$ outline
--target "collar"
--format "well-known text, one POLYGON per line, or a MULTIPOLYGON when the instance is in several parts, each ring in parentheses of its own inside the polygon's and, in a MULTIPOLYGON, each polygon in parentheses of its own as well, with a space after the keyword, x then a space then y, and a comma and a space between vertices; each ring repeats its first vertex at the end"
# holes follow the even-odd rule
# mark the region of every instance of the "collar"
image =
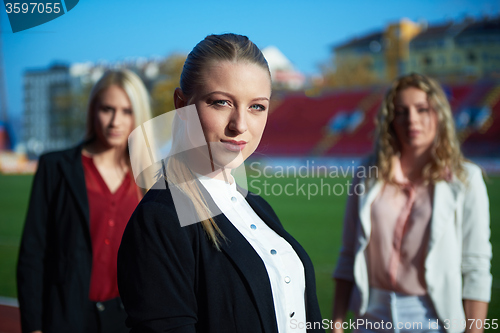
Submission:
POLYGON ((234 178, 229 172, 227 181, 199 174, 198 173, 194 173, 197 178, 210 193, 224 193, 229 191, 229 193, 233 193, 237 191, 237 186, 234 178))

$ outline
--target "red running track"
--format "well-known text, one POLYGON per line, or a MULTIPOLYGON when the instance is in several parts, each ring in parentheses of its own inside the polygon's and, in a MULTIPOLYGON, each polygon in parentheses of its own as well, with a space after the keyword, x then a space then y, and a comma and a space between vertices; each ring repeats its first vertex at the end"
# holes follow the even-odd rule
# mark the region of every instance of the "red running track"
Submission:
POLYGON ((19 308, 14 306, 0 305, 0 333, 21 333, 20 319, 19 308))

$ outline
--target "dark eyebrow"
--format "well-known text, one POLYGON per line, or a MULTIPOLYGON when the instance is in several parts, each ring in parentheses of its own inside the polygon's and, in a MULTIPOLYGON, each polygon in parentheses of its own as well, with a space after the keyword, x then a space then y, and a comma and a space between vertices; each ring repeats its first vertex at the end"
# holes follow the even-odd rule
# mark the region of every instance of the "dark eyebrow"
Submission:
POLYGON ((101 107, 111 108, 114 109, 114 107, 108 104, 102 103, 98 103, 98 106, 101 107))
MULTIPOLYGON (((420 102, 422 103, 418 102, 420 103, 416 103, 415 106, 420 107, 429 107, 429 103, 427 102, 420 102)), ((402 104, 396 103, 394 103, 394 107, 407 108, 408 106, 402 104)))
MULTIPOLYGON (((221 94, 230 97, 231 99, 235 99, 233 95, 232 94, 221 91, 214 91, 209 93, 208 93, 202 96, 201 98, 204 99, 213 94, 221 94)), ((252 100, 252 101, 265 100, 269 101, 269 98, 265 97, 258 97, 253 99, 252 100)))

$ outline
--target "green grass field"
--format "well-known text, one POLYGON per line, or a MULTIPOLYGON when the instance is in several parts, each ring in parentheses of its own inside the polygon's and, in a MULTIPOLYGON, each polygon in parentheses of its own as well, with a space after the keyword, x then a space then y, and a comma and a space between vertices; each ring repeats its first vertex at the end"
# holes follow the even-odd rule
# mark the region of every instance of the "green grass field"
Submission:
MULTIPOLYGON (((345 192, 347 179, 339 178, 322 178, 299 179, 300 185, 305 184, 304 189, 307 193, 307 185, 315 183, 320 186, 322 181, 329 184, 330 188, 338 184, 335 188, 336 192, 340 194, 340 188, 344 188, 344 195, 327 195, 325 185, 325 192, 309 198, 300 191, 297 196, 297 179, 283 178, 262 179, 249 177, 249 189, 259 193, 269 201, 277 213, 285 227, 303 246, 309 254, 315 266, 317 283, 317 292, 322 312, 324 318, 330 318, 333 285, 331 275, 333 269, 336 263, 341 243, 342 223, 346 196, 345 192), (286 184, 294 184, 288 188, 288 192, 294 192, 293 196, 282 195, 273 195, 272 190, 277 194, 286 184), (264 188, 264 180, 269 184, 264 188)), ((32 176, 10 176, 0 175, 0 296, 16 297, 15 278, 15 269, 20 239, 30 192, 32 176)), ((491 177, 487 182, 490 203, 493 252, 492 272, 493 276, 492 300, 489 309, 489 318, 500 318, 500 227, 497 223, 500 219, 500 207, 496 205, 500 200, 500 177, 491 177)))

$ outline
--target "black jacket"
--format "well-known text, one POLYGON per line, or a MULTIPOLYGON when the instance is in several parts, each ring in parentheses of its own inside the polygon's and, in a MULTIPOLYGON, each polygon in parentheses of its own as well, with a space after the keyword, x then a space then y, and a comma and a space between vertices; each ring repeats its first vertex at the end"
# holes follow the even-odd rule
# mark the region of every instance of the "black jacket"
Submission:
MULTIPOLYGON (((249 243, 223 214, 213 218, 228 241, 221 240, 221 251, 216 251, 199 222, 181 228, 169 188, 149 191, 134 212, 124 232, 118 256, 118 283, 121 297, 128 315, 127 324, 132 328, 131 333, 145 332, 220 333, 278 333, 271 287, 266 268, 262 260, 249 243)), ((321 316, 317 300, 313 265, 305 251, 293 237, 284 230, 277 216, 267 202, 259 196, 249 193, 246 199, 252 208, 267 225, 290 243, 303 263, 306 283, 306 313, 308 322, 321 322, 321 316)), ((200 184, 200 188, 210 208, 214 204, 208 192, 200 184)), ((307 332, 323 332, 322 328, 307 332)), ((190 200, 185 198, 187 205, 190 200)))
POLYGON ((34 179, 28 211, 21 244, 17 270, 17 281, 22 327, 23 333, 41 329, 44 333, 57 332, 79 332, 83 329, 89 292, 92 261, 92 250, 89 227, 89 209, 83 167, 81 160, 81 146, 64 151, 45 154, 40 158, 37 172, 34 179))

